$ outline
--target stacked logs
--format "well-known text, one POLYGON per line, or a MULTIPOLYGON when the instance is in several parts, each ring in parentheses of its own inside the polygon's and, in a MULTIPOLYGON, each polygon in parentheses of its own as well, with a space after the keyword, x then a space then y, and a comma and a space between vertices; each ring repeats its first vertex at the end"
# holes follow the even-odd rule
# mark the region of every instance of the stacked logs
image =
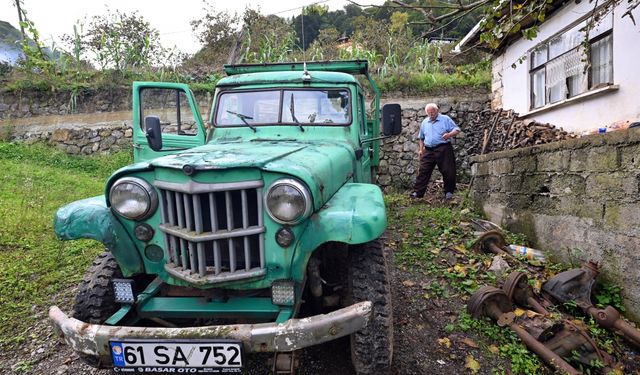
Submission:
POLYGON ((483 135, 477 148, 475 154, 483 154, 491 152, 520 148, 554 142, 577 137, 576 134, 566 132, 561 128, 556 128, 554 125, 538 123, 531 119, 519 119, 518 114, 511 110, 507 111, 500 109, 493 111, 489 122, 482 124, 483 130, 483 135))

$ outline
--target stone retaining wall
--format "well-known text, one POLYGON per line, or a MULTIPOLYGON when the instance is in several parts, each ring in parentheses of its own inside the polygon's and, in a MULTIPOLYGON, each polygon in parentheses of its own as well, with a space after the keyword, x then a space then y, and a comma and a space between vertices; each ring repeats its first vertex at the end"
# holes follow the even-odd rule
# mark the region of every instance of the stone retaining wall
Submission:
MULTIPOLYGON (((440 97, 409 100, 405 99, 397 101, 390 99, 382 102, 399 103, 403 108, 402 131, 400 135, 386 139, 382 142, 381 153, 381 161, 378 173, 377 183, 387 192, 391 187, 402 189, 410 189, 416 179, 419 164, 417 154, 419 126, 426 116, 424 108, 427 102, 434 102, 438 104, 442 113, 451 117, 463 131, 454 140, 454 147, 459 180, 468 182, 469 172, 469 156, 479 153, 478 148, 483 135, 483 130, 480 124, 489 122, 491 115, 489 108, 489 98, 488 94, 469 97, 440 97)), ((432 181, 442 178, 437 169, 432 177, 432 181)))
MULTIPOLYGON (((378 172, 378 183, 387 191, 393 187, 407 190, 412 185, 417 173, 418 163, 416 150, 419 125, 425 117, 424 106, 428 100, 438 103, 442 112, 452 117, 461 128, 463 132, 456 137, 454 147, 457 156, 458 174, 463 182, 469 179, 469 157, 477 152, 482 136, 481 122, 488 122, 491 115, 488 105, 488 94, 477 94, 471 97, 436 97, 421 99, 384 100, 383 102, 393 102, 401 104, 403 108, 403 129, 401 135, 384 140, 381 149, 381 164, 378 172)), ((111 152, 131 147, 131 128, 130 111, 123 111, 72 115, 31 117, 0 121, 0 138, 28 142, 45 141, 73 154, 86 154, 111 152)), ((103 108, 98 104, 86 104, 86 108, 103 108)), ((442 178, 436 170, 432 180, 442 178)), ((35 105, 30 108, 53 108, 48 106, 35 105)), ((98 95, 101 99, 106 96, 98 95)))
POLYGON ((472 190, 474 199, 492 221, 512 231, 526 234, 533 242, 534 247, 548 251, 553 259, 577 266, 590 259, 602 264, 603 277, 623 287, 628 316, 640 320, 640 226, 640 130, 631 129, 532 147, 493 153, 472 158, 472 173, 475 178, 472 190))
POLYGON ((70 154, 82 154, 87 155, 97 153, 108 153, 131 149, 132 130, 129 124, 125 122, 113 123, 76 126, 78 125, 68 125, 55 127, 47 126, 31 126, 29 129, 22 132, 15 132, 11 140, 22 141, 29 144, 42 141, 54 145, 58 148, 70 154))
POLYGON ((131 110, 131 88, 113 88, 104 90, 82 90, 75 92, 64 91, 52 93, 35 90, 28 90, 12 92, 0 92, 0 119, 21 118, 38 116, 61 115, 76 113, 89 113, 131 110))
MULTIPOLYGON (((38 90, 28 90, 8 92, 0 92, 0 120, 33 117, 40 116, 65 115, 79 113, 97 113, 123 111, 130 111, 132 89, 128 87, 114 87, 99 89, 85 89, 74 91, 45 92, 38 90)), ((195 91, 195 97, 201 106, 207 107, 211 101, 211 94, 204 91, 195 91)))

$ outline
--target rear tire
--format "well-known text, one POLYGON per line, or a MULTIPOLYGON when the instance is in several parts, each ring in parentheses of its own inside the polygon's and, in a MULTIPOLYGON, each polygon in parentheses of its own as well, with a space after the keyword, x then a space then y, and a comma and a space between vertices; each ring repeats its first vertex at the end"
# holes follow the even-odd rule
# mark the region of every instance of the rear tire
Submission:
POLYGON ((374 304, 371 319, 366 327, 351 335, 351 356, 353 365, 358 375, 367 375, 372 374, 381 375, 390 373, 393 354, 393 328, 392 301, 389 280, 389 273, 380 240, 376 240, 349 248, 349 265, 347 299, 348 304, 369 300, 374 304))
MULTIPOLYGON (((85 274, 78 291, 72 313, 73 317, 81 321, 92 324, 102 324, 119 309, 119 305, 115 303, 115 299, 112 286, 112 280, 115 278, 123 278, 122 273, 117 263, 110 252, 103 252, 97 256, 90 267, 85 274)), ((80 358, 91 367, 102 368, 108 367, 111 363, 109 358, 102 358, 79 353, 80 358)))

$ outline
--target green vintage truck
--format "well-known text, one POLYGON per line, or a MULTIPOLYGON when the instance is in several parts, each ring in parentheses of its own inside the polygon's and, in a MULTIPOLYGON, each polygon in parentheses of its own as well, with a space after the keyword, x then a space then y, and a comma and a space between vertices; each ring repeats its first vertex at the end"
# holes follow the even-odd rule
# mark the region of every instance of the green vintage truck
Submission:
POLYGON ((272 371, 281 375, 296 372, 295 350, 350 335, 352 362, 357 374, 382 374, 389 371, 393 350, 392 306, 387 266, 379 237, 387 227, 382 191, 370 181, 379 162, 379 139, 401 132, 400 105, 390 104, 379 110, 380 95, 369 74, 367 61, 328 62, 233 65, 224 66, 228 76, 218 81, 208 122, 202 120, 198 104, 187 84, 139 82, 133 83, 133 143, 135 163, 116 171, 107 181, 104 195, 74 202, 58 210, 53 223, 60 239, 90 238, 103 242, 107 250, 96 258, 81 282, 71 317, 54 305, 48 313, 61 337, 90 365, 122 372, 181 373, 242 373, 248 352, 273 352, 272 371), (365 92, 354 75, 366 76, 376 94, 369 116, 365 108, 365 92))

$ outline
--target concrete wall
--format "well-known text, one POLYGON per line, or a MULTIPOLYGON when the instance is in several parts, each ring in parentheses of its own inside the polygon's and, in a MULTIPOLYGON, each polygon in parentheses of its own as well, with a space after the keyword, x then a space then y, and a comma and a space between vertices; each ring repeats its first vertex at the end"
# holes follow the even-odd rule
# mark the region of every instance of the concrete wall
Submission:
POLYGON ((623 294, 627 309, 627 316, 640 320, 640 210, 640 129, 616 132, 538 146, 494 153, 472 158, 472 173, 475 177, 472 193, 473 198, 491 220, 510 230, 527 234, 536 248, 549 251, 553 258, 576 266, 589 259, 602 264, 604 278, 613 281, 624 288, 623 294))
MULTIPOLYGON (((519 39, 506 49, 504 53, 496 58, 493 65, 493 74, 494 108, 512 109, 520 114, 542 123, 551 123, 573 132, 581 132, 609 125, 618 121, 640 121, 640 103, 637 99, 640 95, 640 76, 637 72, 637 63, 640 59, 640 28, 634 24, 629 17, 621 18, 627 5, 621 2, 615 10, 613 25, 613 71, 614 89, 580 99, 570 97, 565 105, 540 111, 530 111, 530 96, 531 88, 529 71, 530 65, 528 59, 521 63, 517 62, 521 57, 526 56, 531 49, 589 13, 595 5, 591 2, 583 1, 578 4, 570 1, 541 25, 537 37, 533 40, 519 39)), ((640 19, 640 9, 633 11, 635 19, 640 19)))

